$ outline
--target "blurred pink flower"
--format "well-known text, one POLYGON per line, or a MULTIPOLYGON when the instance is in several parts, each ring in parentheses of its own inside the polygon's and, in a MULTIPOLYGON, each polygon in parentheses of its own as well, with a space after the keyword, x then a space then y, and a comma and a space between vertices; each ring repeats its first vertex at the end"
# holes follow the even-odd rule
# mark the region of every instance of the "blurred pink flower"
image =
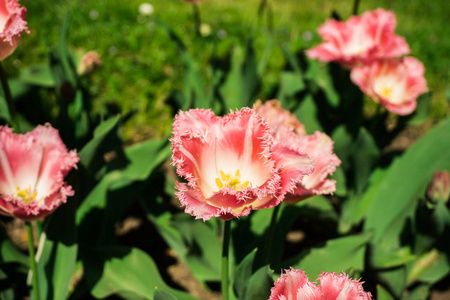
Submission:
POLYGON ((303 271, 292 267, 288 270, 277 279, 274 286, 271 290, 271 294, 269 300, 368 300, 372 299, 370 292, 365 292, 362 286, 362 282, 350 279, 346 274, 327 273, 323 272, 319 277, 320 284, 312 283, 303 271))
POLYGON ((296 116, 289 111, 282 108, 280 101, 274 99, 265 102, 263 105, 259 99, 255 104, 255 108, 258 113, 267 119, 268 123, 272 130, 276 132, 281 127, 287 127, 293 131, 298 134, 305 135, 306 131, 303 124, 299 122, 296 116))
POLYGON ((345 22, 334 20, 327 20, 323 25, 319 27, 318 31, 324 42, 318 46, 306 51, 307 56, 311 58, 326 62, 335 61, 349 67, 353 67, 361 64, 366 64, 379 59, 399 57, 410 53, 409 46, 403 37, 397 36, 394 32, 396 25, 396 20, 393 12, 378 9, 374 11, 368 11, 359 16, 352 16, 345 22))
POLYGON ((279 204, 283 199, 286 193, 294 188, 297 183, 301 181, 304 175, 312 173, 313 167, 309 157, 293 147, 286 146, 275 142, 266 121, 252 109, 244 108, 239 111, 232 112, 223 117, 217 117, 211 110, 199 109, 193 109, 186 112, 181 111, 176 117, 173 125, 172 150, 173 163, 177 168, 177 173, 186 179, 188 183, 176 183, 177 195, 186 212, 205 221, 215 216, 225 220, 247 215, 254 209, 270 208, 279 204))
POLYGON ((0 126, 0 213, 26 220, 40 219, 51 213, 61 204, 65 202, 67 197, 74 194, 73 189, 64 182, 64 178, 72 168, 76 168, 76 164, 79 160, 76 151, 68 152, 59 135, 58 131, 47 123, 43 126, 38 126, 32 131, 25 134, 14 134, 11 128, 0 126))
POLYGON ((448 201, 450 197, 450 174, 448 170, 443 170, 441 171, 437 171, 435 172, 431 181, 428 187, 427 192, 428 199, 432 200, 435 202, 440 201, 444 203, 448 201))
POLYGON ((102 65, 102 62, 100 56, 97 51, 93 50, 89 51, 83 55, 78 64, 77 69, 78 74, 83 75, 87 74, 91 72, 98 67, 102 65))
POLYGON ((3 60, 14 52, 20 40, 22 31, 30 32, 26 26, 27 22, 25 21, 26 15, 26 8, 19 5, 18 0, 0 0, 0 60, 3 60))
POLYGON ((352 81, 360 87, 360 89, 375 101, 379 102, 389 110, 400 115, 406 115, 412 113, 416 107, 416 98, 428 90, 426 81, 424 77, 425 68, 421 62, 415 58, 411 57, 404 57, 404 59, 375 61, 369 65, 352 69, 350 77, 352 81))
POLYGON ((290 203, 294 203, 312 196, 320 194, 332 194, 336 189, 336 185, 335 180, 326 179, 328 175, 332 174, 341 162, 337 156, 333 153, 333 142, 329 136, 324 133, 317 131, 312 135, 306 135, 304 127, 293 114, 288 111, 281 108, 281 103, 277 100, 270 100, 263 104, 256 103, 256 111, 268 120, 269 126, 271 127, 273 136, 277 142, 285 145, 289 145, 309 155, 315 166, 312 173, 304 177, 301 181, 296 184, 295 188, 286 195, 284 202, 290 203))

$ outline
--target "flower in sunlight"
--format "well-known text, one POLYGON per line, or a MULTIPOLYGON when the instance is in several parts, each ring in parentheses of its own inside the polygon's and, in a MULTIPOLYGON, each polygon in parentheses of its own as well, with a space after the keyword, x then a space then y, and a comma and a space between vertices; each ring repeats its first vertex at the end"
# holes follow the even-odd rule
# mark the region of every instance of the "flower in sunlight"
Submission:
POLYGON ((315 165, 314 170, 311 174, 305 176, 301 181, 297 183, 295 188, 286 195, 284 202, 293 203, 300 201, 315 195, 324 194, 332 194, 336 189, 336 181, 326 178, 332 174, 341 162, 337 156, 333 153, 333 142, 329 136, 322 132, 317 131, 311 135, 307 135, 304 127, 293 114, 288 111, 281 108, 281 103, 277 100, 271 100, 262 104, 257 102, 255 106, 258 113, 266 118, 272 130, 273 136, 277 142, 293 146, 310 156, 315 165))
POLYGON ((269 300, 336 300, 368 300, 372 299, 370 292, 365 292, 360 281, 351 279, 344 273, 340 274, 323 272, 317 280, 320 282, 318 285, 314 282, 309 281, 309 279, 303 271, 292 267, 279 277, 271 290, 271 294, 269 300))
POLYGON ((27 22, 25 21, 26 15, 26 8, 19 5, 18 0, 0 0, 0 60, 3 60, 7 57, 12 54, 17 47, 21 38, 21 34, 23 31, 30 32, 26 26, 27 22))
POLYGON ((411 57, 404 57, 403 59, 376 61, 366 66, 356 68, 352 69, 350 76, 352 81, 359 86, 362 91, 375 101, 381 103, 386 109, 399 115, 406 115, 412 113, 415 109, 417 105, 416 98, 428 90, 426 80, 424 77, 425 69, 423 64, 415 58, 411 57))
POLYGON ((306 55, 311 58, 326 62, 335 61, 349 67, 353 67, 362 64, 366 64, 378 59, 393 58, 402 56, 410 53, 410 49, 404 38, 397 35, 393 32, 396 26, 396 19, 393 12, 380 9, 373 11, 368 11, 359 16, 352 16, 345 22, 334 20, 328 20, 317 29, 324 42, 323 43, 311 49, 306 51, 306 55))
POLYGON ((32 131, 25 134, 14 134, 11 128, 0 126, 0 214, 14 216, 26 220, 40 219, 51 213, 61 204, 65 202, 67 197, 74 194, 73 189, 64 182, 64 178, 72 168, 76 168, 76 164, 79 160, 76 151, 68 152, 59 135, 58 131, 47 123, 43 126, 38 126, 32 131))
POLYGON ((211 110, 199 109, 192 109, 188 111, 180 111, 176 117, 173 125, 172 150, 172 159, 177 168, 178 175, 186 179, 187 183, 176 183, 177 195, 186 212, 200 219, 207 220, 213 217, 219 217, 225 220, 247 215, 254 209, 270 208, 279 204, 287 193, 308 174, 312 172, 313 166, 309 157, 297 148, 278 143, 274 139, 266 120, 256 113, 254 109, 244 108, 223 117, 215 116, 211 110))
POLYGON ((209 24, 202 23, 200 26, 199 30, 201 35, 201 36, 206 37, 210 35, 211 33, 211 28, 209 24))
POLYGON ((148 16, 154 13, 154 8, 152 4, 148 3, 143 3, 141 4, 140 4, 138 9, 139 13, 140 14, 144 16, 148 16))

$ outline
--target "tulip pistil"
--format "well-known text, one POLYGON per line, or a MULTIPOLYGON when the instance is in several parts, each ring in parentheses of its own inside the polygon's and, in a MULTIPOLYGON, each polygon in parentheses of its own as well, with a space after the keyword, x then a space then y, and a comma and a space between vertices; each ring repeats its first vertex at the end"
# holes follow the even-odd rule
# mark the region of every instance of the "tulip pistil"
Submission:
POLYGON ((249 183, 249 181, 244 181, 246 182, 241 183, 240 176, 240 172, 238 168, 238 171, 237 169, 234 176, 233 177, 232 173, 226 173, 222 170, 220 170, 220 179, 218 176, 215 180, 217 186, 221 189, 225 187, 234 189, 238 191, 239 191, 248 187, 249 183))

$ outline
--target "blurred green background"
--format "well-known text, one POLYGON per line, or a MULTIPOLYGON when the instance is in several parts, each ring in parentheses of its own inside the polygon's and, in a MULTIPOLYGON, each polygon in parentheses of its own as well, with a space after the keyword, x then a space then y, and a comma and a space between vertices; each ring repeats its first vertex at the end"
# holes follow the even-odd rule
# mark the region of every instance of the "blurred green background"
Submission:
MULTIPOLYGON (((105 114, 105 107, 113 108, 119 112, 138 111, 125 127, 124 136, 129 143, 166 134, 170 129, 173 113, 165 101, 169 92, 180 87, 183 65, 174 43, 160 26, 159 20, 171 26, 181 37, 207 77, 206 68, 213 52, 219 56, 226 55, 237 45, 244 45, 249 35, 253 35, 258 58, 262 57, 267 40, 273 37, 274 41, 263 78, 263 87, 259 96, 265 99, 273 87, 277 85, 279 73, 285 62, 279 46, 284 44, 294 51, 312 47, 321 41, 315 29, 336 11, 345 21, 351 14, 354 1, 330 0, 324 1, 268 0, 273 18, 273 32, 266 18, 258 20, 259 0, 206 0, 198 5, 202 21, 211 30, 202 37, 197 37, 193 25, 192 4, 177 0, 126 1, 118 0, 102 0, 92 1, 62 0, 44 1, 20 0, 21 4, 28 9, 28 26, 31 33, 23 36, 21 44, 13 55, 6 60, 6 70, 11 75, 15 75, 23 67, 47 62, 47 49, 44 38, 52 45, 56 44, 62 21, 70 13, 69 46, 77 56, 91 50, 98 50, 104 64, 90 78, 90 91, 94 100, 92 104, 95 112, 105 114), (153 7, 153 13, 146 16, 139 13, 139 6, 143 3, 150 3, 153 7)), ((361 0, 358 13, 380 7, 394 11, 397 18, 397 33, 405 37, 412 50, 412 54, 425 64, 429 88, 433 94, 433 104, 429 119, 440 120, 449 113, 450 34, 447 27, 450 8, 447 0, 430 1, 426 0, 361 0)))

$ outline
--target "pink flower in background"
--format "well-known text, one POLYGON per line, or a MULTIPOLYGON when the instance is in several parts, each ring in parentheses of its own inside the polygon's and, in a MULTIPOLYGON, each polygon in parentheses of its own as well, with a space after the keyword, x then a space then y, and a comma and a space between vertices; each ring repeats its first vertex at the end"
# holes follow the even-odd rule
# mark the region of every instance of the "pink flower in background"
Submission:
POLYGON ((435 172, 431 181, 428 187, 427 192, 428 199, 432 200, 432 201, 436 202, 440 201, 444 203, 448 202, 450 195, 450 174, 448 170, 444 170, 440 171, 435 172))
POLYGON ((4 59, 14 52, 20 40, 22 31, 30 32, 26 26, 27 22, 25 21, 26 13, 26 9, 19 6, 18 0, 0 0, 0 60, 4 59))
POLYGON ((315 195, 331 194, 335 192, 336 188, 336 180, 327 179, 328 175, 333 174, 336 169, 341 163, 340 159, 333 153, 333 142, 329 136, 322 132, 317 131, 312 135, 298 136, 291 139, 292 143, 297 143, 298 147, 300 148, 311 157, 315 165, 313 173, 304 177, 301 182, 297 184, 295 189, 287 195, 284 201, 288 203, 294 203, 306 199, 315 195))
POLYGON ((173 163, 177 168, 177 173, 186 179, 188 183, 176 183, 177 195, 186 212, 196 217, 205 220, 215 217, 219 217, 225 220, 247 215, 254 209, 270 208, 279 204, 283 199, 286 193, 294 188, 297 183, 301 181, 304 175, 312 173, 313 167, 308 156, 293 148, 275 142, 266 121, 251 108, 243 108, 242 110, 230 113, 223 117, 215 116, 211 110, 199 109, 193 109, 185 112, 181 111, 176 117, 173 125, 172 150, 173 163))
POLYGON ((289 145, 309 155, 315 166, 312 173, 304 177, 301 181, 296 184, 295 188, 287 194, 284 201, 288 203, 294 203, 312 196, 320 194, 332 194, 336 189, 336 184, 334 180, 327 179, 328 175, 332 174, 341 162, 337 156, 333 153, 333 142, 329 136, 324 133, 318 131, 311 135, 306 135, 304 127, 293 114, 288 111, 281 108, 281 103, 277 100, 270 100, 263 104, 257 103, 256 110, 259 114, 266 118, 272 130, 272 134, 277 142, 285 145, 289 145))
POLYGON ((306 51, 307 56, 311 58, 326 62, 335 61, 349 67, 353 67, 360 64, 366 64, 378 59, 393 58, 411 53, 409 47, 404 38, 395 34, 396 20, 393 12, 378 9, 374 11, 368 11, 359 16, 352 16, 345 22, 333 20, 329 20, 319 27, 318 31, 324 42, 318 46, 306 51))
POLYGON ((102 63, 100 56, 97 51, 93 50, 89 51, 82 56, 78 64, 77 69, 78 74, 83 75, 87 74, 91 72, 103 64, 102 63))
POLYGON ((351 71, 351 80, 358 85, 360 89, 375 101, 379 102, 389 110, 400 115, 406 115, 412 113, 416 107, 416 98, 428 90, 426 81, 424 77, 425 68, 421 62, 415 58, 411 57, 404 57, 404 59, 376 61, 369 65, 361 67, 355 68, 351 71))
POLYGON ((65 202, 67 197, 74 194, 73 189, 64 182, 64 178, 72 168, 76 168, 76 164, 79 160, 75 150, 68 152, 59 135, 58 131, 47 124, 43 126, 38 126, 32 131, 25 134, 14 134, 11 128, 0 126, 0 214, 14 216, 26 220, 40 219, 51 213, 61 204, 65 202))
POLYGON ((272 130, 277 131, 281 127, 287 127, 293 131, 298 134, 305 135, 306 131, 303 124, 299 122, 296 116, 289 111, 282 108, 280 101, 274 99, 265 102, 263 105, 259 99, 255 104, 255 108, 258 113, 267 119, 268 123, 272 130))
POLYGON ((304 271, 292 268, 288 270, 277 279, 274 286, 271 290, 271 294, 269 300, 368 300, 372 299, 370 292, 365 292, 360 281, 351 279, 345 274, 328 273, 324 272, 319 276, 318 281, 320 281, 320 285, 310 282, 304 271))

